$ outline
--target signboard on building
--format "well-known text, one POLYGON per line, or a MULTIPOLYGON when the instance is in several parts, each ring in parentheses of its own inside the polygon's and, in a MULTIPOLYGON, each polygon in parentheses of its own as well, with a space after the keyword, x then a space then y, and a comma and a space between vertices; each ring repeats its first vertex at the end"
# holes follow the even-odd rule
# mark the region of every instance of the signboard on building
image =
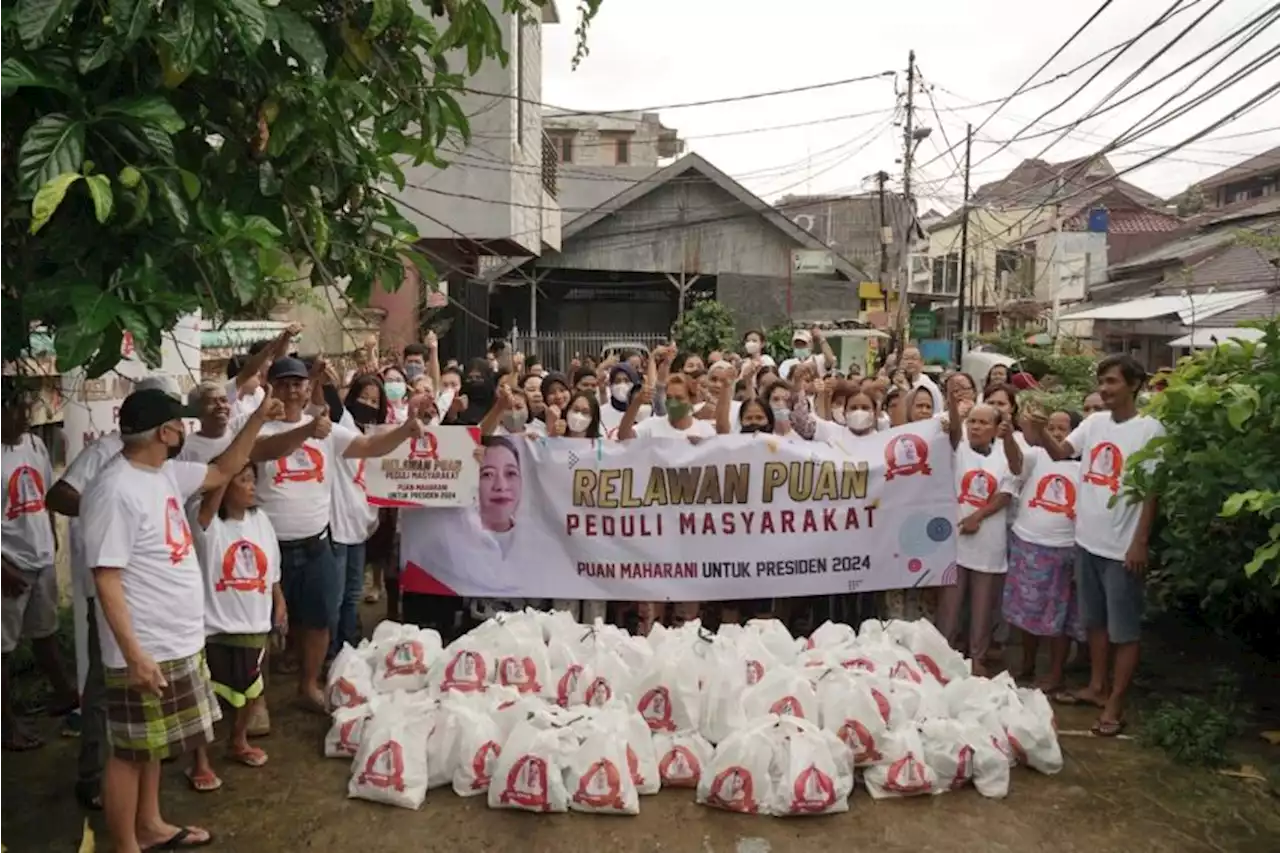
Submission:
POLYGON ((834 255, 831 251, 821 250, 796 249, 791 251, 793 273, 799 275, 834 275, 836 268, 834 255))
POLYGON ((913 309, 910 314, 909 323, 909 334, 912 339, 921 340, 935 336, 937 326, 937 316, 934 311, 926 309, 913 309))

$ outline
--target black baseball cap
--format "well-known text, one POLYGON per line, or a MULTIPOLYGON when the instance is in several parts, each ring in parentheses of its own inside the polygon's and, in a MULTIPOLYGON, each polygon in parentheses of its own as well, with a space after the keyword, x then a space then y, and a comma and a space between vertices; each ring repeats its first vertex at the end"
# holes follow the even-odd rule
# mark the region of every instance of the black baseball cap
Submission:
POLYGON ((121 435, 136 435, 155 428, 174 420, 196 416, 184 403, 159 388, 148 388, 132 392, 122 403, 119 414, 119 430, 121 435))
POLYGON ((308 379, 310 374, 306 364, 299 359, 292 357, 282 357, 274 361, 271 365, 268 372, 268 380, 273 382, 279 379, 291 378, 308 379))

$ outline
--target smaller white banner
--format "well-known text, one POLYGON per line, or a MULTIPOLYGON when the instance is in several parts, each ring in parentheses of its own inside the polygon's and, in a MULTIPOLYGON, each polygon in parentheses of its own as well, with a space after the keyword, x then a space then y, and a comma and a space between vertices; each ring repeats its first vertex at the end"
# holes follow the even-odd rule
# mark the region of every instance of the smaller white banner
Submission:
POLYGON ((475 506, 480 482, 480 464, 476 457, 476 448, 480 446, 480 433, 477 427, 445 426, 428 429, 421 437, 402 444, 393 452, 382 458, 368 460, 365 469, 365 481, 370 503, 378 507, 429 508, 475 506))

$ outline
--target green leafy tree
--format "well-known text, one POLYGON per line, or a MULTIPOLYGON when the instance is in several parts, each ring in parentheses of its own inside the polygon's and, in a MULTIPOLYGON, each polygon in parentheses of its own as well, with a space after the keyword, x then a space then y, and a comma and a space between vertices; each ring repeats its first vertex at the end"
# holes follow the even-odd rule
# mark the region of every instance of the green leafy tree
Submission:
POLYGON ((978 336, 978 342, 992 346, 997 351, 1018 361, 1022 369, 1033 375, 1042 385, 1041 389, 1021 393, 1019 399, 1021 404, 1031 403, 1047 411, 1064 410, 1080 410, 1084 397, 1096 389, 1097 383, 1095 374, 1096 356, 1073 339, 1065 339, 1056 347, 1028 343, 1026 331, 1010 330, 995 334, 978 336))
MULTIPOLYGON (((447 137, 468 138, 469 124, 457 97, 485 60, 507 61, 499 27, 485 0, 164 0, 4 0, 0 42, 3 46, 3 358, 12 361, 25 349, 30 325, 40 323, 53 333, 59 368, 83 366, 95 376, 115 365, 125 331, 154 363, 162 332, 195 308, 221 318, 258 314, 303 285, 327 285, 349 276, 348 296, 360 303, 377 283, 397 288, 406 263, 417 267, 429 283, 437 278, 427 259, 413 247, 418 236, 391 196, 408 164, 446 165, 436 153, 447 137)), ((532 13, 547 0, 501 0, 504 12, 532 13)), ((602 0, 582 0, 579 31, 582 36, 602 0)))
POLYGON ((687 308, 672 327, 672 339, 681 350, 705 355, 715 350, 725 351, 734 349, 736 345, 736 329, 733 316, 728 308, 708 294, 699 294, 691 306, 687 308))
POLYGON ((1274 619, 1280 609, 1280 499, 1280 351, 1280 320, 1274 319, 1263 326, 1264 337, 1257 342, 1237 340, 1183 359, 1169 375, 1166 389, 1152 397, 1146 410, 1162 422, 1167 434, 1130 459, 1127 474, 1136 495, 1155 494, 1159 497, 1160 519, 1153 543, 1156 559, 1150 585, 1163 605, 1190 605, 1216 627, 1269 634, 1274 643, 1274 619), (1150 472, 1143 463, 1153 459, 1159 462, 1150 472))
POLYGON ((784 323, 767 330, 764 350, 777 364, 781 364, 784 360, 792 357, 795 326, 791 323, 784 323))

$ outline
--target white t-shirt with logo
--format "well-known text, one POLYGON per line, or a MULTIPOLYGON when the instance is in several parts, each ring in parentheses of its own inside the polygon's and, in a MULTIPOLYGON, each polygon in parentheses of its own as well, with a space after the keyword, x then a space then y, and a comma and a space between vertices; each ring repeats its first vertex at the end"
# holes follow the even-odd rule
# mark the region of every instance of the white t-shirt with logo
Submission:
POLYGON ((76 595, 85 598, 93 598, 96 594, 91 567, 85 562, 85 547, 83 531, 83 497, 96 477, 105 466, 120 453, 123 444, 118 432, 102 436, 85 446, 79 454, 71 461, 60 480, 75 490, 81 497, 81 515, 69 519, 70 556, 71 560, 73 588, 76 595))
MULTIPOLYGON (((961 521, 995 499, 1001 492, 1017 495, 1017 483, 1009 468, 1008 461, 999 442, 993 444, 988 455, 978 454, 967 441, 962 441, 955 452, 955 471, 958 506, 957 522, 961 521)), ((1007 570, 1007 510, 1002 509, 983 520, 975 534, 957 534, 957 563, 965 568, 980 572, 1004 574, 1007 570)))
POLYGON ((609 440, 616 440, 618 428, 626 410, 616 410, 610 402, 606 401, 600 408, 600 423, 602 435, 609 440))
POLYGON ((247 417, 259 408, 265 396, 265 392, 261 386, 255 387, 252 393, 245 395, 240 394, 235 379, 231 379, 225 387, 233 418, 242 416, 247 417))
POLYGON ((202 530, 193 518, 192 525, 200 561, 204 571, 204 623, 206 634, 266 634, 272 629, 273 587, 280 579, 280 550, 272 524, 261 509, 248 510, 242 520, 221 519, 215 515, 207 529, 202 530))
POLYGON ((1079 454, 1080 490, 1075 542, 1094 555, 1117 561, 1123 561, 1135 535, 1141 513, 1141 503, 1124 498, 1125 482, 1124 471, 1127 459, 1154 439, 1166 434, 1162 424, 1150 416, 1138 415, 1118 424, 1107 410, 1090 415, 1068 436, 1067 443, 1079 454), (1114 507, 1109 506, 1112 496, 1120 495, 1114 507))
POLYGON ((1043 547, 1058 548, 1074 547, 1076 535, 1076 519, 1078 503, 1080 464, 1077 460, 1054 461, 1042 447, 1028 447, 1023 449, 1023 471, 1017 505, 1018 509, 1012 528, 1014 533, 1025 542, 1043 547))
POLYGON ((207 464, 225 452, 237 435, 244 427, 252 413, 244 414, 233 414, 222 436, 218 437, 206 437, 197 432, 188 433, 185 438, 182 450, 177 457, 177 461, 186 461, 201 462, 207 464))
MULTIPOLYGON (((365 483, 366 459, 347 459, 339 454, 334 460, 336 475, 333 479, 333 491, 330 524, 333 540, 339 544, 358 545, 368 541, 377 520, 377 510, 368 501, 365 483)), ((354 432, 359 433, 357 425, 349 412, 344 409, 340 425, 354 432)), ((372 464, 378 464, 375 459, 372 464)))
POLYGON ((45 504, 45 493, 52 484, 52 466, 46 446, 40 438, 30 433, 24 433, 16 446, 4 446, 2 468, 4 485, 3 518, 0 527, 3 557, 19 570, 35 572, 54 565, 55 545, 49 513, 45 504))
MULTIPOLYGON (((133 629, 141 648, 157 662, 185 659, 201 651, 204 645, 204 584, 191 530, 183 507, 186 499, 200 490, 209 468, 200 463, 168 462, 159 469, 140 468, 119 455, 95 479, 81 502, 85 544, 85 558, 89 566, 120 570, 133 629)), ((104 665, 109 668, 125 668, 125 659, 99 606, 97 621, 104 665)))
POLYGON ((713 421, 701 420, 694 417, 690 426, 682 430, 672 427, 669 417, 651 417, 634 426, 636 439, 649 439, 656 438, 665 439, 694 437, 707 438, 717 435, 716 428, 713 421))
MULTIPOLYGON (((324 439, 309 438, 293 453, 286 457, 259 464, 256 495, 259 505, 268 515, 280 541, 285 542, 310 538, 323 532, 330 523, 334 477, 339 476, 335 461, 360 434, 340 424, 334 424, 328 437, 324 439)), ((304 414, 298 422, 272 421, 263 424, 259 438, 295 429, 309 422, 312 416, 304 414)))

